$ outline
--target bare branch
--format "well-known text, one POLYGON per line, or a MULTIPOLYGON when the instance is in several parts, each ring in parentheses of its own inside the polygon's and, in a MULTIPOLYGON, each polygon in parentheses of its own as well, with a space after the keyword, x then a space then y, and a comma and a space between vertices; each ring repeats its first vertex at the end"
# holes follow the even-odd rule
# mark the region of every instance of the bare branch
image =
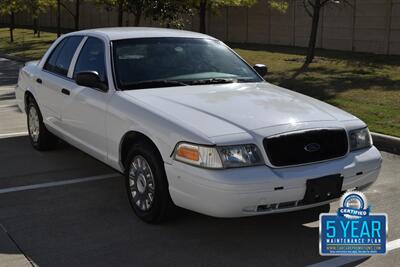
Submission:
POLYGON ((354 9, 355 8, 354 4, 347 0, 343 0, 343 4, 346 5, 347 5, 354 9))
POLYGON ((321 7, 322 7, 329 2, 332 2, 332 0, 325 0, 321 2, 321 7))
POLYGON ((61 2, 60 5, 73 17, 75 17, 75 15, 65 4, 61 2))
POLYGON ((344 8, 345 6, 349 6, 354 9, 354 4, 353 4, 348 0, 323 0, 323 3, 322 1, 321 6, 323 6, 329 3, 334 4, 335 4, 335 7, 344 8))
POLYGON ((312 12, 310 11, 308 6, 307 5, 306 0, 301 1, 303 2, 303 5, 305 10, 307 14, 311 17, 313 16, 312 12))

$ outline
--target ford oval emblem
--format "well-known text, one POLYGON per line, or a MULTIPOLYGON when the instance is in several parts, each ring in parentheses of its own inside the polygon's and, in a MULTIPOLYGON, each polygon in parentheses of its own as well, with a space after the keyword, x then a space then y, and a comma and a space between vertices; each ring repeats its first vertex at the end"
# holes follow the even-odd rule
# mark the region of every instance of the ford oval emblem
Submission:
POLYGON ((320 150, 320 145, 317 143, 309 143, 311 144, 307 144, 304 148, 305 151, 310 152, 316 152, 320 150))

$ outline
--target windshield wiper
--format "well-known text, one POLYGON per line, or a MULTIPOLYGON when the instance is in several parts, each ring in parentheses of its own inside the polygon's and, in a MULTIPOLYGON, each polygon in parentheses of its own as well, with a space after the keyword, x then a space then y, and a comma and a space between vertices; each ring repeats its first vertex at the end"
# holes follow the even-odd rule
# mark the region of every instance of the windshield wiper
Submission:
POLYGON ((189 81, 188 82, 186 81, 187 84, 194 85, 212 84, 219 84, 234 83, 238 81, 237 79, 227 78, 211 78, 209 79, 205 79, 189 81))
POLYGON ((153 88, 168 87, 181 86, 185 86, 189 85, 183 82, 171 80, 150 80, 148 81, 143 81, 134 83, 124 84, 122 87, 123 90, 144 89, 153 88))

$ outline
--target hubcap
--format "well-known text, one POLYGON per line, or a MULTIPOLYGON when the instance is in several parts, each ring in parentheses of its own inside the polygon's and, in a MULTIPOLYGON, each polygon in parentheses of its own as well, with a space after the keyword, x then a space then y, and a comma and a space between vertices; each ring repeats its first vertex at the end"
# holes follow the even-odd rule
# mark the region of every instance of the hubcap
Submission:
POLYGON ((38 140, 39 136, 39 117, 37 112, 35 108, 33 107, 31 107, 28 114, 29 129, 29 133, 34 142, 35 142, 38 140))
POLYGON ((135 156, 130 166, 129 173, 129 180, 130 192, 133 198, 133 202, 137 207, 143 211, 147 211, 152 207, 154 198, 155 187, 153 174, 149 165, 145 158, 139 155, 135 156))

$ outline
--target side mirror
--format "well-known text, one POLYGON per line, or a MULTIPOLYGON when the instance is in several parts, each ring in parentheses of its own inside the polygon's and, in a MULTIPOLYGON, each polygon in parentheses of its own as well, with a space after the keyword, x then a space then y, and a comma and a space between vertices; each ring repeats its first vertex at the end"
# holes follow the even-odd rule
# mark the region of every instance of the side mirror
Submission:
POLYGON ((262 77, 263 77, 267 74, 268 70, 267 66, 263 64, 255 64, 253 67, 256 72, 262 77))
POLYGON ((84 71, 77 73, 75 76, 75 80, 78 85, 84 86, 86 87, 97 88, 103 91, 107 91, 108 87, 103 81, 101 81, 99 74, 95 71, 84 71))

